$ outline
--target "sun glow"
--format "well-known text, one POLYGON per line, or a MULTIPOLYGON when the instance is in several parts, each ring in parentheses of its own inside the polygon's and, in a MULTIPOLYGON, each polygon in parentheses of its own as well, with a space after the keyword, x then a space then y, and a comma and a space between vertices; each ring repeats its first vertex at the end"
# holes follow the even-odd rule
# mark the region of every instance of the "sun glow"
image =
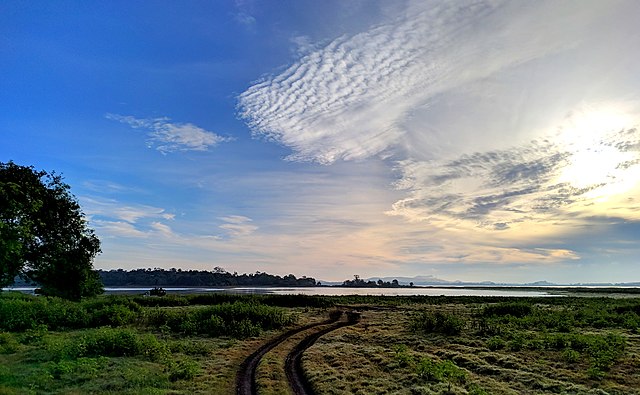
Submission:
POLYGON ((564 167, 557 181, 567 183, 576 188, 585 189, 591 189, 583 197, 605 200, 610 196, 624 193, 633 188, 638 181, 636 177, 637 169, 621 166, 638 158, 637 153, 622 151, 612 143, 614 134, 633 125, 632 117, 622 110, 615 108, 588 109, 573 114, 561 130, 561 141, 568 151, 568 164, 564 167))

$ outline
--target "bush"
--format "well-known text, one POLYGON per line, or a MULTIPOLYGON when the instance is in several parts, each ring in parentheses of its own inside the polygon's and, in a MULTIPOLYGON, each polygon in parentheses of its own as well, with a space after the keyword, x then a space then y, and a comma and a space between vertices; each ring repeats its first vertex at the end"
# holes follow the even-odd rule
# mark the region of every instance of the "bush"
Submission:
POLYGON ((140 305, 129 298, 117 297, 111 297, 96 299, 82 303, 83 307, 90 313, 90 319, 89 326, 93 327, 108 326, 123 326, 134 322, 141 311, 140 305))
POLYGON ((435 362, 427 357, 422 357, 416 366, 416 372, 419 378, 428 381, 440 382, 445 381, 448 383, 449 391, 451 390, 451 385, 455 383, 463 383, 466 379, 467 374, 464 370, 460 368, 451 360, 447 360, 439 362, 435 362))
POLYGON ((562 354, 562 358, 567 362, 572 364, 578 362, 580 359, 580 353, 576 351, 569 348, 568 348, 564 350, 562 354))
POLYGON ((173 353, 182 353, 188 355, 207 355, 211 350, 210 346, 203 342, 185 339, 183 340, 173 341, 169 343, 169 350, 173 353))
POLYGON ((28 329, 32 329, 40 325, 45 325, 50 329, 77 328, 86 327, 89 321, 89 316, 84 308, 80 304, 58 298, 46 297, 35 297, 31 296, 27 298, 0 298, 0 329, 11 331, 23 331, 28 329))
POLYGON ((152 334, 140 335, 130 330, 124 329, 115 329, 106 327, 89 331, 81 335, 68 338, 49 338, 46 344, 46 348, 52 360, 57 361, 87 357, 108 357, 141 356, 153 361, 161 360, 169 354, 166 344, 160 341, 152 334))
POLYGON ((507 316, 509 315, 514 317, 521 318, 526 316, 532 313, 533 309, 530 303, 524 302, 504 302, 486 306, 482 311, 481 315, 485 317, 500 316, 507 316))
POLYGON ((169 381, 174 382, 180 380, 191 380, 199 373, 200 369, 197 363, 192 360, 188 359, 181 359, 176 362, 172 362, 168 367, 169 381))
POLYGON ((140 306, 151 307, 172 307, 187 306, 190 304, 188 299, 182 296, 172 295, 168 295, 164 297, 134 297, 132 301, 140 306))
POLYGON ((82 357, 75 360, 64 360, 57 362, 49 363, 48 370, 51 375, 54 379, 69 379, 76 382, 90 380, 96 378, 99 371, 105 367, 107 363, 107 359, 103 357, 99 358, 90 358, 82 357))
POLYGON ((416 366, 416 373, 420 379, 427 381, 440 381, 442 378, 440 371, 438 367, 438 364, 431 359, 426 357, 421 358, 416 366))
POLYGON ((507 345, 510 351, 520 351, 525 347, 526 341, 523 334, 519 333, 516 333, 508 343, 507 345))
POLYGON ((203 308, 195 308, 187 310, 168 310, 158 309, 148 312, 146 319, 148 325, 167 328, 174 332, 184 333, 188 335, 201 334, 212 336, 230 336, 238 338, 244 338, 258 335, 262 330, 277 329, 294 322, 293 318, 280 308, 253 303, 237 302, 233 303, 225 303, 203 308))
POLYGON ((114 357, 139 355, 142 351, 141 342, 137 334, 129 330, 123 329, 101 328, 83 336, 82 340, 85 346, 85 350, 82 356, 110 356, 114 357))
POLYGON ((11 333, 4 332, 0 332, 0 354, 11 354, 16 352, 19 348, 19 344, 18 342, 11 333))
POLYGON ((487 340, 486 344, 487 348, 493 351, 495 351, 501 349, 505 347, 505 341, 501 338, 497 336, 494 336, 487 340))
POLYGON ((409 354, 409 350, 407 346, 403 344, 399 344, 394 346, 395 355, 394 358, 400 367, 404 367, 409 366, 413 364, 413 355, 409 354))
POLYGON ((488 392, 477 384, 473 383, 469 384, 467 389, 468 391, 468 395, 489 395, 489 392, 488 392))
POLYGON ((35 344, 41 342, 48 333, 48 329, 46 325, 40 324, 34 328, 25 330, 23 334, 20 337, 20 343, 25 344, 35 344))
POLYGON ((426 333, 441 333, 447 335, 457 335, 465 328, 465 321, 454 315, 441 312, 431 313, 433 312, 424 312, 414 317, 413 318, 410 325, 413 330, 420 331, 426 333))

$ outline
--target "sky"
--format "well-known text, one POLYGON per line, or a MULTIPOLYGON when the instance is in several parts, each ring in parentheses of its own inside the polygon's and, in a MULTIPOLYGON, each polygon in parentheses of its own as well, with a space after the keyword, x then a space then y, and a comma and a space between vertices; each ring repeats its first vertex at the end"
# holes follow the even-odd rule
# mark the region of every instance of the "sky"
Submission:
POLYGON ((448 280, 512 282, 640 282, 640 31, 637 27, 640 2, 633 0, 472 1, 298 0, 260 1, 4 1, 0 2, 0 160, 62 173, 103 245, 94 267, 102 269, 167 268, 210 270, 217 266, 232 272, 306 275, 329 281, 380 276, 431 276, 448 280))

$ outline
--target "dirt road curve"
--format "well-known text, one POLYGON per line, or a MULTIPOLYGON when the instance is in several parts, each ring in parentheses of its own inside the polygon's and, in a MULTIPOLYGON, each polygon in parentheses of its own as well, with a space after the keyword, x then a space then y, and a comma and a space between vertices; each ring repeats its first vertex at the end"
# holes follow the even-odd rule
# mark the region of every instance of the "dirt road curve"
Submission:
POLYGON ((355 313, 347 313, 347 321, 338 322, 326 328, 311 334, 298 343, 288 355, 285 364, 285 369, 289 384, 295 395, 313 395, 313 392, 304 374, 301 362, 302 353, 311 346, 322 336, 330 332, 345 326, 352 325, 359 321, 359 314, 355 313))
POLYGON ((256 380, 256 369, 261 359, 265 354, 288 338, 300 332, 319 326, 332 324, 339 320, 340 315, 332 315, 329 320, 292 329, 271 340, 263 345, 259 348, 247 358, 243 362, 240 367, 238 375, 236 379, 236 395, 257 395, 256 380))

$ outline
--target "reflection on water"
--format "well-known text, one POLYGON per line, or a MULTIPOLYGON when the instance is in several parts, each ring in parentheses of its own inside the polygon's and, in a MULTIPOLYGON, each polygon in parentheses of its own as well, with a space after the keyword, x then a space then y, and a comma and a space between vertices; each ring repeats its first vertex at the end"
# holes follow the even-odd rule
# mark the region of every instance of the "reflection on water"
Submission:
MULTIPOLYGON (((217 288, 195 287, 164 287, 168 293, 205 293, 216 292, 250 294, 308 295, 319 296, 337 296, 358 295, 389 296, 490 296, 517 297, 536 297, 559 296, 542 291, 505 289, 506 290, 492 289, 448 288, 424 287, 400 288, 354 288, 332 287, 239 287, 217 288)), ((150 287, 106 287, 104 291, 108 294, 142 294, 149 291, 150 287)), ((13 288, 3 288, 3 290, 13 290, 28 293, 34 293, 35 287, 15 287, 13 288)))
POLYGON ((312 287, 298 288, 276 287, 272 288, 269 287, 265 288, 234 288, 232 292, 272 294, 290 294, 313 295, 335 296, 358 295, 389 296, 495 296, 518 297, 556 296, 547 292, 522 290, 524 291, 510 290, 480 289, 458 288, 433 288, 429 287, 395 288, 354 288, 332 287, 312 287))

